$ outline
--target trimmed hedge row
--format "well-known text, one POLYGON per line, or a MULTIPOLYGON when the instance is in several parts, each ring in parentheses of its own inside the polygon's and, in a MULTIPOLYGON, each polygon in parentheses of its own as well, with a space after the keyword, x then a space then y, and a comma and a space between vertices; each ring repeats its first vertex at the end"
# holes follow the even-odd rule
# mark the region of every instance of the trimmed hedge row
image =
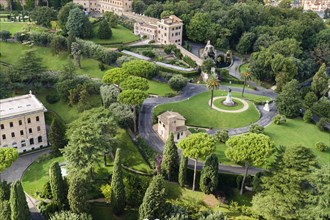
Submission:
POLYGON ((199 72, 197 70, 189 72, 187 72, 171 69, 172 68, 168 68, 161 66, 157 66, 158 70, 164 72, 178 74, 180 74, 186 77, 193 77, 199 75, 199 72))

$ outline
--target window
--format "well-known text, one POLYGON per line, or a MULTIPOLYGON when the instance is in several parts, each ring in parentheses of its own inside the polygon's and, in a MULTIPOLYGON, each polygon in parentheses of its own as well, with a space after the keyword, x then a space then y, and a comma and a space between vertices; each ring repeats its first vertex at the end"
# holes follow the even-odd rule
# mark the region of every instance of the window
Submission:
POLYGON ((15 133, 13 131, 11 134, 11 137, 15 137, 15 133))
POLYGON ((19 120, 19 125, 22 125, 22 120, 19 120))
POLYGON ((24 131, 22 130, 20 130, 20 135, 24 135, 24 131))
POLYGON ((40 126, 37 126, 37 131, 40 131, 40 126))
POLYGON ((177 134, 177 139, 180 139, 180 133, 177 134))
POLYGON ((38 139, 38 143, 41 143, 42 141, 42 136, 39 136, 38 139))
POLYGON ((4 133, 2 136, 3 141, 4 140, 6 139, 6 135, 4 133))
POLYGON ((32 128, 29 128, 29 132, 31 135, 32 131, 32 128))
POLYGON ((31 123, 31 119, 29 117, 27 120, 28 123, 31 123))
POLYGON ((12 145, 12 147, 17 148, 17 142, 13 142, 12 145))
POLYGON ((32 138, 31 137, 29 141, 30 145, 33 145, 34 143, 34 139, 32 138))
POLYGON ((39 119, 39 116, 36 116, 36 120, 38 123, 39 119))
POLYGON ((22 140, 21 143, 21 147, 25 147, 26 145, 26 144, 25 140, 22 140))
POLYGON ((1 124, 1 129, 4 129, 4 124, 1 124))
POLYGON ((10 122, 10 127, 13 127, 13 122, 10 122))

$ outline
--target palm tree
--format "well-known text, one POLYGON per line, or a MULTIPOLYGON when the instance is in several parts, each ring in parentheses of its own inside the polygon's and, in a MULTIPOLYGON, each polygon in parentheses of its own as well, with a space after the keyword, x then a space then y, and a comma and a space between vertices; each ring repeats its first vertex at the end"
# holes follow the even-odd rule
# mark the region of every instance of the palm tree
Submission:
POLYGON ((216 74, 212 74, 211 76, 210 74, 210 77, 207 82, 207 86, 210 91, 211 89, 211 99, 210 108, 212 108, 213 103, 214 89, 218 88, 220 84, 219 83, 215 75, 216 74))
POLYGON ((242 73, 242 75, 244 78, 244 84, 242 92, 242 98, 244 95, 244 93, 247 81, 250 77, 251 76, 251 72, 250 71, 246 71, 242 73))

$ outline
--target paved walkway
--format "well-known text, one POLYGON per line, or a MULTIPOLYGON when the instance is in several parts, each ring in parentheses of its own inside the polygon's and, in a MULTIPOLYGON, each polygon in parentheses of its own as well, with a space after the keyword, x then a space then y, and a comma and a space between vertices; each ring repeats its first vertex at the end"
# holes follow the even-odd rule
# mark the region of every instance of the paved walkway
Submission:
MULTIPOLYGON (((213 103, 212 108, 220 112, 233 113, 240 113, 245 111, 249 108, 249 104, 244 100, 239 98, 232 97, 233 100, 238 100, 243 103, 243 107, 241 109, 235 110, 226 110, 216 107, 213 103)), ((226 98, 226 96, 221 96, 217 97, 215 97, 213 98, 213 102, 214 104, 215 100, 217 100, 222 98, 226 98)), ((208 103, 209 103, 210 106, 211 103, 211 98, 208 103)))
POLYGON ((140 59, 147 61, 151 61, 151 58, 141 55, 140 54, 125 50, 120 51, 123 53, 137 58, 140 59))
POLYGON ((155 62, 156 65, 166 67, 168 68, 177 70, 187 72, 191 72, 195 70, 194 68, 186 68, 173 65, 160 62, 155 62))

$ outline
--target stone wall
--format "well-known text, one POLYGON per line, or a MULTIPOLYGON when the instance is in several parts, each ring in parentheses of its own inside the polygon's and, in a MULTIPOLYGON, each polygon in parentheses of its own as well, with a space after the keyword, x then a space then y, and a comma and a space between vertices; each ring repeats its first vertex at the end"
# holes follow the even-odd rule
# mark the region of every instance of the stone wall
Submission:
POLYGON ((179 49, 182 54, 182 55, 190 57, 191 59, 195 61, 198 66, 201 66, 203 62, 203 60, 194 54, 190 52, 181 46, 180 45, 176 45, 177 48, 179 49))

